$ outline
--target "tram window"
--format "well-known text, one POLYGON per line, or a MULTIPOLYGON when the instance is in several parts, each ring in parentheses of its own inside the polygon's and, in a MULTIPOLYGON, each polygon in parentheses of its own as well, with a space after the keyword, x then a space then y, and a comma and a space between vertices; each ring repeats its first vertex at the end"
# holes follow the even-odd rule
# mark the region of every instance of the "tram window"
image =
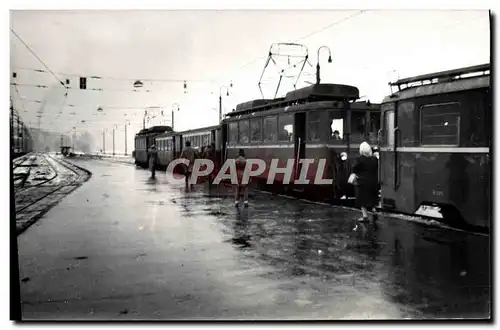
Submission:
POLYGON ((366 122, 366 114, 365 112, 357 111, 352 111, 351 114, 351 132, 350 136, 352 142, 361 142, 365 140, 366 122))
POLYGON ((330 124, 330 140, 339 141, 343 140, 344 134, 344 115, 342 111, 331 111, 329 112, 330 124))
POLYGON ((380 113, 374 112, 370 112, 369 115, 369 122, 368 139, 370 144, 378 144, 378 132, 380 128, 380 113))
POLYGON ((385 142, 388 147, 393 147, 394 145, 394 130, 395 126, 394 119, 394 111, 392 110, 390 111, 386 111, 384 115, 384 120, 385 120, 384 124, 385 128, 385 134, 386 138, 385 142))
POLYGON ((251 119, 251 141, 254 142, 260 142, 262 139, 262 120, 261 118, 251 119))
POLYGON ((444 104, 425 105, 421 107, 421 145, 459 145, 460 108, 458 103, 442 103, 444 104))
POLYGON ((265 143, 266 142, 272 142, 277 141, 277 116, 272 116, 270 117, 265 117, 264 120, 263 133, 265 143))
POLYGON ((203 136, 202 134, 202 139, 201 143, 202 141, 202 146, 206 146, 208 143, 208 137, 205 133, 203 136))
POLYGON ((321 113, 319 112, 311 112, 307 114, 307 132, 308 140, 311 141, 316 141, 320 139, 321 121, 321 113))
POLYGON ((239 125, 239 139, 240 143, 248 143, 249 141, 250 134, 249 129, 249 121, 247 120, 243 120, 238 123, 239 125))
POLYGON ((279 115, 278 118, 278 140, 281 141, 292 141, 293 139, 293 115, 289 114, 285 114, 287 115, 279 115))
POLYGON ((229 143, 237 143, 238 141, 238 123, 236 122, 231 122, 233 123, 229 123, 229 143))

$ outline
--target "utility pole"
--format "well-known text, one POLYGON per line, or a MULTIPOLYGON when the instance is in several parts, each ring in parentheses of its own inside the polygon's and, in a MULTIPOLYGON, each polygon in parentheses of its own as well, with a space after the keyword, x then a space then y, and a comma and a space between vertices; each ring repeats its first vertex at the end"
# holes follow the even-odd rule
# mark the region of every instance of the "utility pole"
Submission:
POLYGON ((17 113, 17 124, 16 135, 15 135, 17 143, 17 148, 20 152, 22 145, 22 141, 20 139, 20 125, 21 127, 19 113, 17 113))
POLYGON ((112 154, 114 157, 115 153, 115 127, 113 127, 113 141, 112 139, 113 143, 113 150, 112 154))
POLYGON ((105 129, 103 129, 103 154, 105 154, 105 129))
POLYGON ((125 156, 127 156, 127 121, 125 124, 125 156))
POLYGON ((172 118, 171 117, 172 126, 172 130, 174 130, 174 109, 172 109, 172 113, 171 116, 172 118))
POLYGON ((11 130, 10 134, 11 140, 11 157, 13 160, 14 154, 14 114, 14 109, 12 99, 11 97, 10 102, 10 122, 11 130))
POLYGON ((222 120, 222 97, 220 94, 219 99, 219 124, 222 120))
POLYGON ((228 97, 229 95, 229 89, 225 86, 221 86, 219 90, 219 123, 222 121, 222 89, 225 88, 227 93, 226 94, 228 97))
MULTIPOLYGON (((20 288, 18 244, 16 228, 16 217, 11 216, 10 231, 11 246, 10 249, 10 266, 11 264, 10 283, 11 290, 10 301, 11 306, 10 313, 10 318, 14 320, 21 320, 22 310, 19 297, 21 292, 20 288)), ((11 210, 15 210, 16 205, 15 200, 13 165, 14 155, 13 145, 14 139, 14 110, 12 98, 10 98, 10 130, 11 155, 10 160, 10 197, 10 206, 11 210)))

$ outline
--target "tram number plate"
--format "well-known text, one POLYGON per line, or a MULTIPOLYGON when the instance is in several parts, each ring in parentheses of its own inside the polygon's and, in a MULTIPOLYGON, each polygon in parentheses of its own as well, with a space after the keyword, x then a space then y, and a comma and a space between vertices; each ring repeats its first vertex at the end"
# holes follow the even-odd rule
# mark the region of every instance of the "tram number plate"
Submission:
POLYGON ((441 212, 441 208, 439 206, 425 205, 421 205, 418 209, 415 213, 415 214, 423 216, 431 217, 436 218, 443 218, 443 216, 441 212))

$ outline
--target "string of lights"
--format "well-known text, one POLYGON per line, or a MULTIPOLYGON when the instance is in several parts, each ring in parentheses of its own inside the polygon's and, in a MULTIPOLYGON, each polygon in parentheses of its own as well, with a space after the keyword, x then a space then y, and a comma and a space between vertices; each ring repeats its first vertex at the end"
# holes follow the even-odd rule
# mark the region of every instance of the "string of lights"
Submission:
MULTIPOLYGON (((149 93, 158 92, 151 90, 147 89, 143 90, 135 89, 130 90, 128 89, 123 89, 101 88, 85 88, 85 89, 66 86, 65 88, 68 90, 73 90, 73 91, 77 90, 90 91, 98 91, 103 92, 108 91, 117 92, 115 91, 122 92, 130 92, 149 93)), ((44 89, 55 88, 61 88, 58 86, 53 86, 37 84, 21 83, 14 82, 16 83, 11 83, 11 85, 14 85, 24 87, 40 88, 44 89)))
MULTIPOLYGON (((134 82, 140 80, 144 82, 157 83, 202 83, 216 83, 216 80, 192 79, 169 79, 143 78, 139 79, 127 78, 123 78, 107 76, 87 75, 80 74, 64 73, 59 72, 58 74, 62 76, 69 77, 84 77, 92 79, 100 80, 104 80, 125 81, 134 82)), ((42 69, 29 68, 25 67, 18 67, 14 69, 16 70, 37 72, 40 73, 51 73, 47 71, 42 69)))

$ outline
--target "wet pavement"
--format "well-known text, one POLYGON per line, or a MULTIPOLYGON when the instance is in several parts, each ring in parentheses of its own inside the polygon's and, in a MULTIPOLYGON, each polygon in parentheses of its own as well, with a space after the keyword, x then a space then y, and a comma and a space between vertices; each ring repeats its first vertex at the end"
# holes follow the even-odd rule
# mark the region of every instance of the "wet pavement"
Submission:
POLYGON ((197 186, 194 191, 186 192, 183 186, 167 184, 164 172, 157 172, 157 181, 149 181, 149 172, 129 165, 95 160, 74 160, 76 164, 93 172, 91 179, 63 200, 34 225, 18 237, 20 261, 23 319, 268 319, 369 319, 434 318, 487 318, 490 314, 490 252, 488 236, 449 230, 391 218, 381 218, 376 227, 370 224, 353 232, 358 213, 351 210, 309 203, 262 193, 252 193, 249 208, 234 208, 232 192, 226 187, 219 187, 210 192, 203 186, 197 186))

